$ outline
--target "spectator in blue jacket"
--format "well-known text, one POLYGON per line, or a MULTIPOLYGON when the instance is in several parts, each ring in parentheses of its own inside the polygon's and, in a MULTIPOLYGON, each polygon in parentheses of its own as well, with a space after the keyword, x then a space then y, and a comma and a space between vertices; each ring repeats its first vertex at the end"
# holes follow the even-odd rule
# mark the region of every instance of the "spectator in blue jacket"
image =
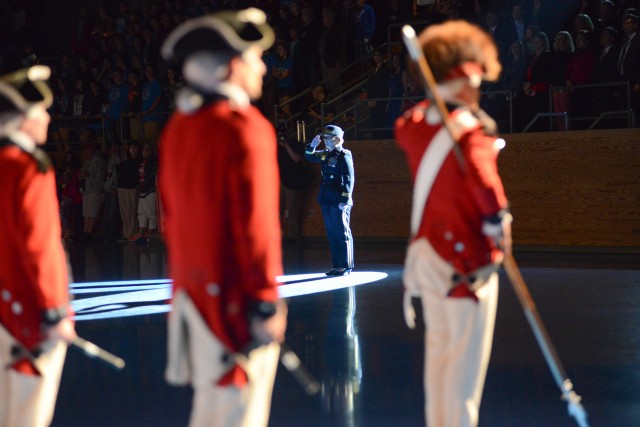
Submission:
POLYGON ((372 6, 366 4, 366 0, 355 0, 355 7, 354 11, 355 15, 355 27, 354 50, 355 60, 367 56, 373 51, 372 40, 375 32, 376 22, 375 12, 372 6))

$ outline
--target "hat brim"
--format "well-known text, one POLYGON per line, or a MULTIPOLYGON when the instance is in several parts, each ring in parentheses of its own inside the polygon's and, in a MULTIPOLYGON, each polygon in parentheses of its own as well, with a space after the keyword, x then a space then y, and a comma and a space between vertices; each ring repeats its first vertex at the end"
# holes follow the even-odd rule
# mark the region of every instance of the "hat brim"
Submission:
POLYGON ((0 77, 0 94, 7 100, 14 105, 17 111, 26 112, 35 105, 42 105, 46 108, 51 107, 53 100, 53 94, 46 82, 50 76, 51 72, 49 67, 41 65, 37 65, 26 69, 19 70, 10 74, 0 77))
POLYGON ((255 8, 250 8, 243 10, 222 12, 189 20, 178 27, 167 37, 161 49, 161 54, 165 60, 183 60, 191 54, 198 52, 225 52, 235 54, 239 54, 253 46, 257 46, 265 50, 273 46, 275 35, 272 29, 268 24, 264 12, 255 8))

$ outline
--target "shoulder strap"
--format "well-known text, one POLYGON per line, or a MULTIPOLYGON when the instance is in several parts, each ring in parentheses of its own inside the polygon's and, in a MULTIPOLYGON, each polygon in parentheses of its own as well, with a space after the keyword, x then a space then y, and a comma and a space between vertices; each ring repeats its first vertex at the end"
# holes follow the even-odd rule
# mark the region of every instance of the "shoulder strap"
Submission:
POLYGON ((412 237, 417 234, 423 215, 425 205, 436 177, 447 155, 453 147, 453 141, 443 126, 436 134, 431 144, 428 146, 423 155, 418 168, 413 193, 413 203, 411 217, 411 233, 412 237))
MULTIPOLYGON (((423 155, 418 168, 414 185, 413 196, 413 202, 411 218, 411 233, 412 237, 417 234, 423 215, 424 209, 434 181, 447 155, 453 148, 455 143, 443 125, 442 127, 436 134, 423 155)), ((463 133, 477 127, 480 122, 477 116, 473 114, 467 109, 460 109, 453 117, 452 125, 455 126, 463 133)), ((425 121, 429 112, 425 109, 425 121)))

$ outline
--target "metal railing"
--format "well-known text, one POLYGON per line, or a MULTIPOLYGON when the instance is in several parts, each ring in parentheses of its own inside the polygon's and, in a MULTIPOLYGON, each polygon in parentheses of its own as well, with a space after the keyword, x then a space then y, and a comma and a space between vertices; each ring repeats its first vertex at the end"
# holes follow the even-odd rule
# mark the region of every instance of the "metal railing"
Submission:
MULTIPOLYGON (((344 74, 360 67, 362 67, 363 63, 367 63, 371 60, 371 56, 361 58, 335 73, 323 79, 294 96, 283 103, 274 105, 274 119, 275 123, 287 123, 295 121, 303 112, 298 112, 288 118, 282 119, 279 113, 284 106, 290 105, 310 94, 314 86, 319 85, 323 85, 326 87, 327 83, 337 79, 341 81, 344 74)), ((340 99, 345 96, 345 92, 341 92, 341 93, 333 95, 333 100, 337 98, 340 99)), ((341 86, 349 88, 354 83, 352 82, 348 82, 341 86)), ((355 79, 356 82, 362 80, 363 75, 355 79)))
MULTIPOLYGON (((385 102, 394 101, 398 102, 409 101, 416 103, 424 99, 424 96, 402 96, 400 97, 372 98, 359 99, 355 100, 353 106, 345 111, 349 112, 353 111, 354 115, 354 122, 352 127, 354 131, 354 139, 360 139, 360 135, 365 132, 369 133, 384 132, 389 132, 393 130, 393 126, 381 126, 377 123, 372 123, 371 126, 363 127, 363 123, 371 116, 367 115, 363 116, 358 112, 362 110, 361 106, 373 102, 385 102)), ((496 100, 498 96, 504 96, 504 101, 508 103, 509 131, 512 132, 513 112, 513 99, 510 91, 500 90, 502 91, 485 91, 481 92, 481 97, 492 97, 496 100)), ((400 114, 405 110, 400 109, 400 114)), ((346 128, 346 131, 352 128, 346 128)), ((394 122, 396 118, 392 118, 394 122)))
MULTIPOLYGON (((539 113, 535 115, 525 127, 522 131, 522 133, 526 133, 537 123, 539 119, 548 118, 551 120, 554 117, 562 117, 564 121, 565 130, 569 130, 569 116, 567 112, 551 112, 547 113, 539 113)), ((552 125, 550 121, 550 129, 552 129, 552 125)))
POLYGON ((80 139, 81 132, 89 130, 101 138, 102 147, 104 148, 106 137, 106 130, 105 117, 102 115, 92 115, 90 116, 72 116, 52 117, 51 121, 49 134, 50 138, 47 142, 47 147, 52 150, 57 149, 59 145, 66 145, 70 146, 79 145, 85 142, 80 139), (71 137, 74 133, 77 139, 71 137))
POLYGON ((631 109, 626 110, 610 111, 606 111, 600 114, 592 123, 586 130, 593 130, 603 119, 610 118, 621 118, 626 117, 629 128, 636 128, 635 112, 631 109))
MULTIPOLYGON (((399 101, 397 102, 408 101, 414 101, 418 102, 424 99, 424 96, 415 96, 413 97, 397 97, 375 98, 360 99, 355 101, 354 106, 355 113, 354 128, 355 139, 359 139, 360 133, 369 132, 373 134, 380 132, 388 132, 393 131, 393 126, 381 126, 377 123, 372 123, 373 126, 368 126, 364 128, 358 129, 358 123, 364 123, 366 119, 370 117, 369 115, 361 118, 358 117, 359 105, 380 102, 399 101)), ((397 118, 393 118, 394 121, 397 118)))
POLYGON ((430 20, 421 20, 419 21, 414 21, 391 24, 387 26, 387 34, 388 58, 391 59, 392 55, 392 49, 396 46, 400 46, 401 51, 404 47, 401 35, 401 28, 405 25, 411 25, 419 35, 422 29, 423 29, 434 22, 430 20), (399 32, 398 33, 398 39, 401 41, 394 41, 391 34, 395 31, 399 32))
POLYGON ((575 85, 555 86, 551 85, 548 94, 548 101, 549 111, 539 113, 530 120, 521 132, 528 132, 540 118, 549 117, 549 130, 554 131, 553 127, 552 118, 560 116, 564 118, 564 129, 558 130, 568 130, 571 128, 570 123, 585 122, 592 122, 582 128, 591 130, 605 119, 627 117, 627 127, 635 127, 635 115, 631 109, 631 99, 630 82, 613 82, 575 85), (554 94, 561 93, 565 93, 569 95, 578 93, 582 91, 590 90, 599 89, 611 97, 608 100, 615 104, 623 109, 610 110, 606 110, 599 113, 595 116, 585 116, 571 115, 571 99, 570 102, 569 111, 554 111, 554 94), (614 92, 613 89, 617 87, 620 89, 619 93, 624 94, 615 98, 610 96, 614 92))
MULTIPOLYGON (((120 128, 119 130, 121 142, 136 141, 141 142, 131 134, 131 120, 140 120, 139 124, 141 127, 140 131, 144 132, 144 117, 160 117, 161 127, 162 128, 173 111, 161 111, 155 112, 156 111, 148 113, 122 113, 120 117, 120 128)), ((143 139, 144 139, 144 136, 139 136, 143 139)))
POLYGON ((52 117, 49 134, 50 136, 47 146, 51 151, 56 151, 59 145, 67 145, 69 146, 80 145, 86 142, 81 139, 81 135, 83 131, 90 130, 99 140, 104 150, 110 138, 114 139, 118 138, 122 142, 127 142, 140 139, 131 136, 130 121, 136 118, 140 120, 140 130, 143 131, 143 123, 142 119, 146 116, 152 116, 161 117, 161 128, 173 111, 161 111, 163 112, 143 113, 138 113, 134 114, 124 113, 116 120, 118 124, 119 129, 109 129, 114 121, 105 115, 52 117), (111 131, 118 132, 114 135, 108 136, 111 131))

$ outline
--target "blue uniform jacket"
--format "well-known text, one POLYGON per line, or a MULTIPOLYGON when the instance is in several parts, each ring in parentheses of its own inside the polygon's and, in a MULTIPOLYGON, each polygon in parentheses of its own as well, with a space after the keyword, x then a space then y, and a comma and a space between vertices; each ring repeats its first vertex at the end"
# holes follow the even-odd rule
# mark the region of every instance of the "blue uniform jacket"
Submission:
POLYGON ((355 179, 352 154, 349 150, 338 148, 331 151, 325 150, 319 151, 315 151, 311 144, 307 144, 305 151, 305 158, 309 161, 321 164, 322 182, 317 199, 319 204, 332 205, 338 206, 341 203, 348 205, 353 205, 352 195, 355 179))

